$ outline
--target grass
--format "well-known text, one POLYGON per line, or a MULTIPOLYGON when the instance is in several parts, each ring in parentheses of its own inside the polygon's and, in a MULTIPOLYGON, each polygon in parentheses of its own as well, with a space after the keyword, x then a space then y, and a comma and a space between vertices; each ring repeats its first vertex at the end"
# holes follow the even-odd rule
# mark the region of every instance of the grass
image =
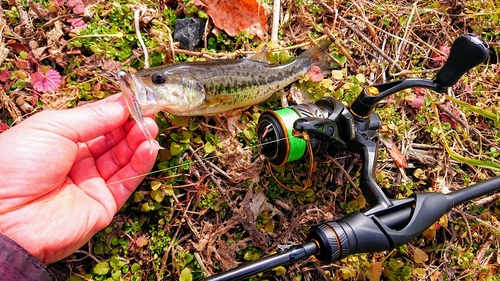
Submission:
MULTIPOLYGON (((280 108, 277 98, 246 110, 242 116, 245 128, 235 136, 225 133, 220 119, 204 117, 176 117, 166 113, 158 113, 156 119, 160 129, 159 142, 168 149, 162 150, 154 169, 116 216, 112 224, 100 232, 84 247, 68 258, 51 266, 70 280, 200 280, 206 273, 226 270, 240 263, 261 258, 290 243, 303 243, 310 226, 340 218, 350 212, 367 209, 358 187, 360 164, 359 156, 341 152, 333 155, 316 157, 313 163, 302 160, 269 170, 257 155, 255 125, 261 110, 280 108), (312 186, 299 193, 287 191, 278 184, 277 180, 290 188, 301 189, 308 177, 307 172, 310 165, 314 167, 312 186)), ((500 11, 494 0, 456 2, 454 6, 436 0, 408 1, 327 1, 332 11, 313 0, 282 1, 282 24, 279 31, 278 45, 283 51, 272 54, 273 62, 288 61, 299 53, 299 46, 323 35, 325 28, 332 30, 336 40, 332 55, 345 65, 321 83, 302 81, 293 86, 315 100, 329 94, 349 104, 366 85, 408 77, 432 78, 443 62, 432 58, 440 46, 449 46, 458 35, 471 32, 481 35, 491 45, 491 62, 468 72, 445 95, 431 92, 404 91, 381 103, 377 110, 383 122, 380 134, 393 140, 409 163, 406 169, 398 168, 384 145, 380 146, 376 180, 390 198, 406 197, 415 192, 454 190, 498 175, 500 149, 498 52, 500 29, 498 25, 500 11), (423 96, 425 102, 419 108, 410 105, 417 94, 423 96), (457 123, 453 126, 443 121, 442 115, 446 115, 457 123)), ((147 1, 123 0, 97 1, 89 8, 90 14, 78 15, 66 5, 57 10, 52 2, 40 0, 29 6, 27 1, 2 1, 4 21, 0 21, 0 55, 8 39, 10 51, 0 63, 0 70, 12 74, 1 82, 0 124, 11 125, 18 116, 30 116, 34 107, 38 110, 76 106, 119 92, 115 75, 118 69, 144 68, 144 57, 138 42, 134 25, 134 10, 147 7, 140 31, 149 53, 150 67, 177 61, 191 61, 223 57, 238 58, 265 41, 247 34, 231 37, 221 30, 216 34, 208 32, 202 47, 188 52, 169 41, 177 18, 206 16, 205 9, 194 5, 194 1, 147 1), (58 43, 48 46, 47 39, 38 41, 39 46, 62 55, 35 57, 37 63, 54 66, 63 76, 64 81, 58 89, 49 93, 36 93, 17 59, 36 52, 18 33, 30 29, 41 38, 54 31, 58 22, 66 28, 70 27, 65 18, 82 17, 88 27, 75 33, 63 32, 58 43), (32 11, 32 21, 26 26, 20 10, 32 11), (41 18, 35 11, 53 13, 52 18, 41 18), (20 91, 27 94, 17 99, 20 91)), ((333 264, 319 265, 310 258, 251 278, 259 280, 498 280, 498 246, 500 242, 500 200, 491 196, 456 208, 433 227, 407 245, 385 252, 353 255, 333 264)), ((207 30, 212 31, 214 27, 211 21, 207 30)))

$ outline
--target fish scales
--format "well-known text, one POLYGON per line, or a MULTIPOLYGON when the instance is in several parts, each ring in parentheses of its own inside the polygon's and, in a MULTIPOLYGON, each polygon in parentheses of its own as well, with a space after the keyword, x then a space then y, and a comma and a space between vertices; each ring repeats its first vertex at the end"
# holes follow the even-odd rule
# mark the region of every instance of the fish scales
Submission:
POLYGON ((197 114, 202 115, 213 114, 218 112, 233 109, 239 107, 251 106, 262 102, 275 92, 298 79, 298 77, 305 74, 310 67, 310 63, 296 64, 291 64, 275 67, 271 67, 267 64, 262 62, 249 60, 245 60, 234 64, 223 64, 220 66, 207 68, 200 72, 187 69, 182 70, 186 71, 202 84, 205 85, 205 102, 200 105, 196 110, 197 114), (222 101, 216 97, 228 97, 222 101), (255 70, 249 75, 249 69, 255 70))
POLYGON ((119 72, 120 87, 127 101, 132 117, 136 120, 143 131, 145 130, 143 115, 150 115, 162 110, 175 115, 188 116, 208 116, 239 108, 247 108, 265 101, 277 91, 292 83, 307 73, 311 67, 316 66, 324 73, 330 73, 334 66, 331 58, 326 51, 332 42, 326 41, 305 51, 292 62, 276 66, 272 66, 265 62, 251 58, 230 60, 226 59, 173 64, 141 70, 134 74, 119 72))

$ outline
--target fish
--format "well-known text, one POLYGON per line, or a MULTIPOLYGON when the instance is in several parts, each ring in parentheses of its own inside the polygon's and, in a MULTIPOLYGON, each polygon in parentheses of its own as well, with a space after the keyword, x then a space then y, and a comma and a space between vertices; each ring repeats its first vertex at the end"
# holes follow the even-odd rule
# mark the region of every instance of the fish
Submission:
POLYGON ((147 138, 151 141, 151 137, 144 123, 144 116, 152 115, 160 111, 164 111, 179 116, 210 116, 240 108, 247 108, 263 102, 269 98, 276 92, 304 76, 312 67, 319 68, 322 74, 328 75, 337 66, 333 59, 328 52, 328 47, 332 44, 332 40, 326 40, 301 53, 296 59, 288 63, 275 66, 269 64, 265 59, 265 54, 260 52, 253 56, 241 59, 217 59, 201 62, 188 62, 176 63, 139 70, 135 73, 128 73, 121 70, 118 74, 119 86, 126 100, 131 114, 147 138))

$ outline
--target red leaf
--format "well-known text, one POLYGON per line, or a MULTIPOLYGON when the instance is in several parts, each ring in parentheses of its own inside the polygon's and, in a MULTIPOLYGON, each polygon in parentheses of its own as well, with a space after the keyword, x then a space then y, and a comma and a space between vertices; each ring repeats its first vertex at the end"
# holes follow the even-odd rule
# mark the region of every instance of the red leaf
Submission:
POLYGON ((7 45, 8 47, 12 48, 15 52, 20 53, 21 51, 30 52, 30 49, 26 46, 20 43, 14 42, 8 42, 7 45))
POLYGON ((45 75, 43 72, 39 71, 31 75, 32 84, 35 89, 42 92, 56 89, 60 85, 61 81, 61 78, 60 73, 53 69, 48 69, 45 73, 45 75))
POLYGON ((321 68, 320 67, 315 65, 316 66, 313 66, 308 70, 307 75, 309 76, 309 80, 313 82, 320 82, 323 80, 324 76, 321 72, 321 68))
POLYGON ((250 34, 258 36, 260 38, 264 38, 267 33, 267 19, 263 5, 255 0, 242 0, 238 1, 230 0, 199 0, 194 3, 206 6, 206 12, 214 21, 215 26, 226 31, 231 36, 235 36, 244 31, 250 34))
POLYGON ((419 95, 423 95, 424 93, 424 89, 419 87, 415 88, 412 89, 412 90, 414 94, 419 95))
POLYGON ((446 112, 442 112, 440 113, 441 121, 446 122, 450 124, 451 128, 455 128, 458 124, 458 122, 454 119, 449 116, 446 112))
POLYGON ((3 70, 1 71, 0 72, 0 82, 4 82, 10 78, 10 74, 7 70, 3 70))
POLYGON ((423 96, 417 95, 414 94, 413 101, 409 102, 408 104, 413 108, 419 108, 424 104, 424 100, 425 101, 423 96))
POLYGON ((66 4, 66 5, 68 8, 72 8, 74 13, 77 14, 83 14, 85 9, 85 8, 84 4, 82 0, 68 0, 66 4))
POLYGON ((0 133, 5 131, 9 129, 9 126, 7 124, 0 121, 0 133))
MULTIPOLYGON (((450 117, 448 113, 444 112, 440 112, 441 121, 446 122, 450 124, 451 128, 455 128, 458 124, 458 123, 454 118, 450 117)), ((455 108, 450 108, 449 104, 447 104, 446 107, 450 113, 456 116, 459 115, 459 111, 455 108)))
POLYGON ((82 18, 69 18, 71 19, 67 19, 67 22, 71 24, 72 28, 72 29, 69 31, 74 33, 77 31, 81 29, 83 29, 87 28, 87 24, 84 22, 82 18))
POLYGON ((449 46, 440 46, 437 48, 440 52, 441 50, 441 53, 439 53, 433 52, 432 56, 430 57, 435 61, 445 61, 449 55, 451 47, 449 46), (442 53, 444 53, 444 57, 442 53))

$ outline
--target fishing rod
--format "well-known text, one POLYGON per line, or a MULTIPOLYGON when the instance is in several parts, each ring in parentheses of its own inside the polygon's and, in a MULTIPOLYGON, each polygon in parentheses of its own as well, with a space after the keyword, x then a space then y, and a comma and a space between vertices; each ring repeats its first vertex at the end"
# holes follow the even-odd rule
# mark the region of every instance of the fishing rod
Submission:
POLYGON ((209 281, 241 280, 271 269, 313 256, 319 262, 325 264, 337 261, 351 254, 378 252, 393 249, 409 242, 431 226, 452 208, 500 189, 500 177, 496 177, 447 194, 431 192, 417 193, 410 197, 401 199, 389 199, 374 179, 378 147, 376 135, 382 123, 379 116, 373 110, 381 100, 404 89, 419 87, 426 88, 442 93, 449 87, 455 84, 463 74, 484 61, 488 55, 488 44, 478 36, 471 34, 458 36, 453 44, 447 61, 437 74, 434 80, 412 78, 368 86, 362 91, 350 106, 346 106, 340 101, 332 97, 327 97, 313 104, 302 104, 274 111, 268 110, 262 113, 258 123, 257 130, 260 145, 259 152, 273 165, 278 166, 303 158, 311 150, 313 154, 346 151, 359 154, 362 160, 362 170, 359 187, 371 208, 364 212, 353 212, 338 220, 328 222, 312 227, 304 244, 293 247, 283 252, 266 257, 211 276, 202 280, 209 281), (300 137, 304 133, 308 134, 310 144, 300 137))

